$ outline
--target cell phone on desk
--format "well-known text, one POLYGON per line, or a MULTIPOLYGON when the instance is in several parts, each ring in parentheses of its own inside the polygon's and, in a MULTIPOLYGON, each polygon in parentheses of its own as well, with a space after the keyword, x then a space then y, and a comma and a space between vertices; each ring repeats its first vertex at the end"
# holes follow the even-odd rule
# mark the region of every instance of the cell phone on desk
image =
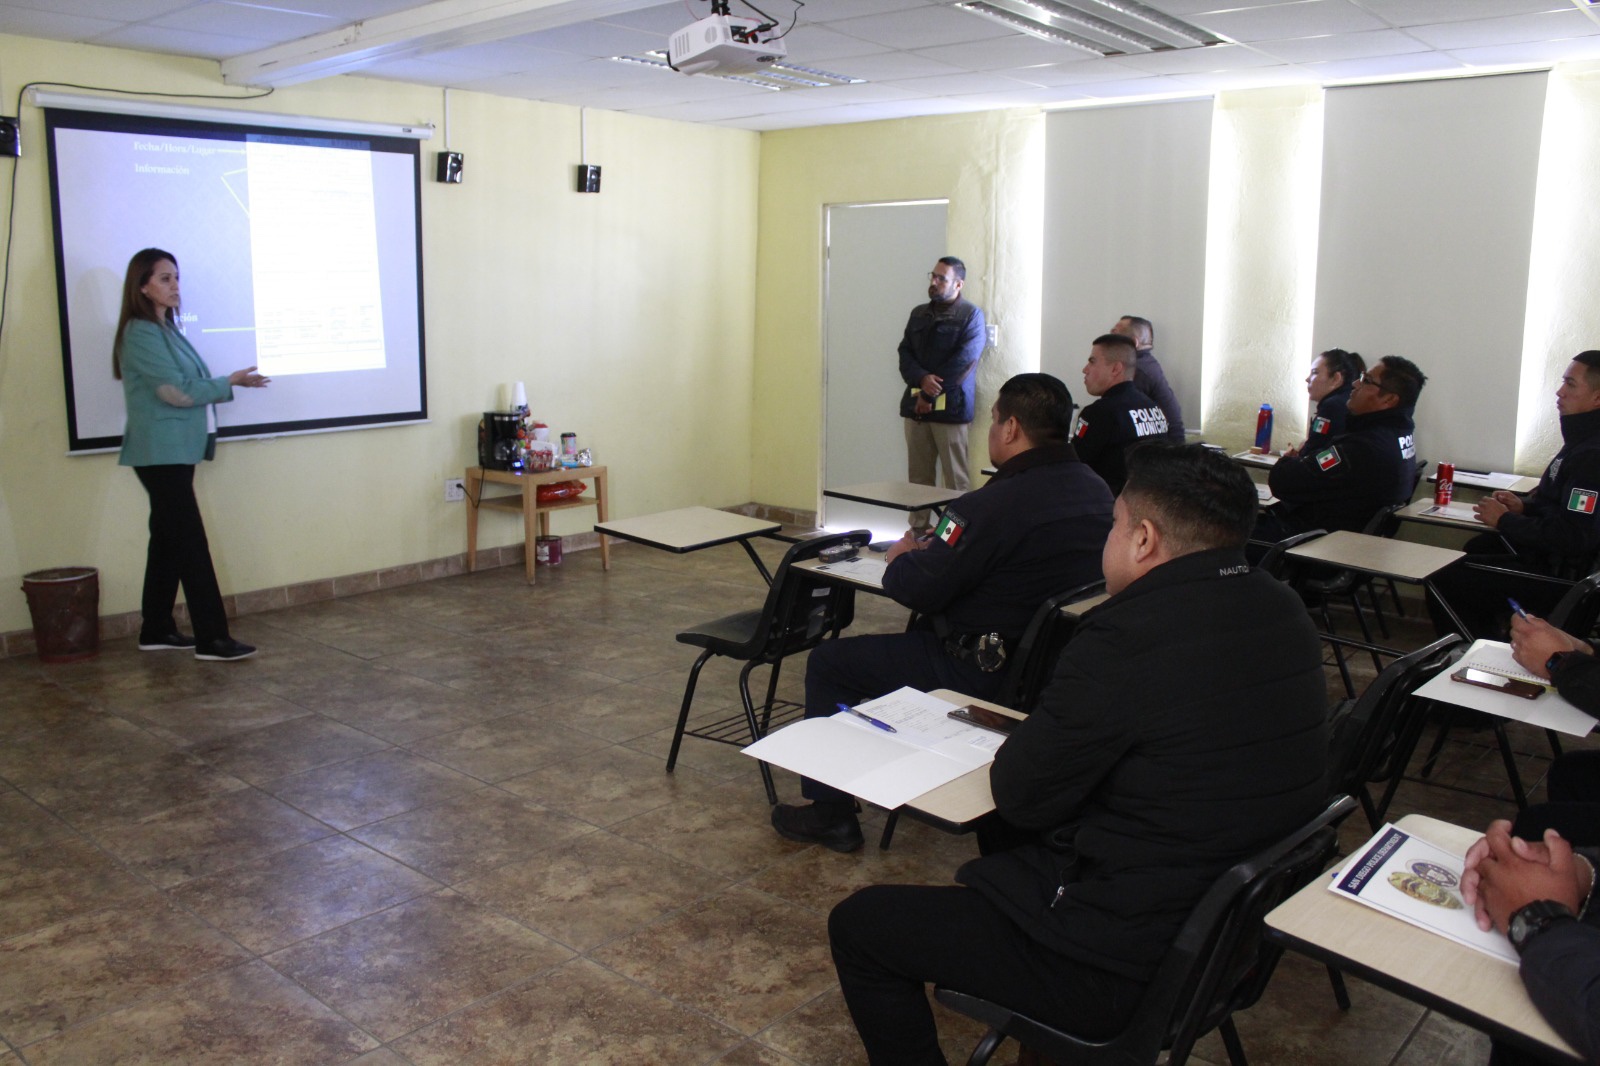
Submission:
POLYGON ((1545 687, 1530 682, 1506 677, 1470 667, 1462 667, 1450 675, 1452 680, 1490 689, 1521 698, 1530 700, 1535 699, 1545 692, 1545 687))
POLYGON ((971 705, 948 711, 949 717, 1007 736, 1014 730, 1021 720, 1000 714, 990 709, 971 705))

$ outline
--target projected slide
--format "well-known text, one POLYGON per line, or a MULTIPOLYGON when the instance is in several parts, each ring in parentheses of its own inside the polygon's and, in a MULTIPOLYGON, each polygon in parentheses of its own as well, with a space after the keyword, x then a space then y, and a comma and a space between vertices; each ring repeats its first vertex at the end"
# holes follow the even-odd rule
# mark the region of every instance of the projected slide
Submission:
POLYGON ((124 418, 121 386, 110 375, 110 354, 124 268, 133 251, 155 245, 177 256, 182 278, 182 326, 215 375, 255 364, 274 379, 272 387, 216 409, 223 437, 352 428, 426 418, 422 333, 418 145, 407 139, 218 125, 51 109, 47 115, 72 451, 119 445, 124 418))

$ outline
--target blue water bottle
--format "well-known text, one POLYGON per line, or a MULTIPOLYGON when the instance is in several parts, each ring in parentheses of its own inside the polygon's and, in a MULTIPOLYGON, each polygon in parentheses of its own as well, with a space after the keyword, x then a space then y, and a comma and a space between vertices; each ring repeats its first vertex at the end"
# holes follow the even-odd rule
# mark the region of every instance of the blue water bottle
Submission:
POLYGON ((1263 403, 1259 409, 1255 440, 1255 449, 1259 452, 1264 454, 1270 451, 1271 445, 1273 425, 1273 410, 1271 404, 1263 403))

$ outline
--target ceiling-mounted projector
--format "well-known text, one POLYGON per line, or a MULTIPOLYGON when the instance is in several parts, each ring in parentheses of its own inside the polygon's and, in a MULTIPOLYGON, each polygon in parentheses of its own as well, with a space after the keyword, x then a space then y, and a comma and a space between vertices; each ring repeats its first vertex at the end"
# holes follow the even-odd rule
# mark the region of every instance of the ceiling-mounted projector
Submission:
POLYGON ((700 20, 672 35, 669 45, 669 61, 673 68, 685 74, 737 74, 761 71, 787 55, 783 41, 772 37, 770 25, 755 18, 718 14, 700 20))

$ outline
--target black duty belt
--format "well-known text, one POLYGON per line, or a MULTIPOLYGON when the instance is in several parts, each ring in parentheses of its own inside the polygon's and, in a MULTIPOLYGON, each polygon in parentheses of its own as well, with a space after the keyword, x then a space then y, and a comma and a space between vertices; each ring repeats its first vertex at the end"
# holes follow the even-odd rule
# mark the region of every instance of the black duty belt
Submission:
POLYGON ((1007 660, 1008 654, 1004 638, 997 632, 982 634, 954 634, 944 637, 943 644, 945 652, 957 660, 974 664, 982 671, 988 673, 996 672, 1003 668, 1007 660))

